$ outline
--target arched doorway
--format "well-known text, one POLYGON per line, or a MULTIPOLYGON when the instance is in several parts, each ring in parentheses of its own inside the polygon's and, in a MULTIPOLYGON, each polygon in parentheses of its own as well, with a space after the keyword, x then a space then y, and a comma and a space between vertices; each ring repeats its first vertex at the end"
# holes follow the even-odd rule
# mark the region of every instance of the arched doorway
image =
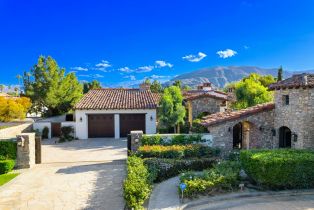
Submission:
POLYGON ((233 127, 233 148, 236 149, 241 149, 243 145, 242 146, 243 134, 242 132, 243 130, 242 126, 243 126, 241 122, 237 124, 233 127))
POLYGON ((284 126, 283 126, 279 128, 279 147, 282 148, 291 148, 291 131, 288 127, 284 126))

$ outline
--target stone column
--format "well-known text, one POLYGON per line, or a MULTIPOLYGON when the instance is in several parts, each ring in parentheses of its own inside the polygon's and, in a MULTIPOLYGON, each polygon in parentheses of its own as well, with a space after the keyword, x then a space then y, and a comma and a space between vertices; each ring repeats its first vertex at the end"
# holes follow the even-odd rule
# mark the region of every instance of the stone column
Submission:
POLYGON ((30 168, 35 165, 35 133, 24 133, 22 134, 17 136, 17 152, 16 167, 19 168, 30 168))
POLYGON ((130 142, 131 140, 131 151, 133 152, 137 151, 138 148, 141 144, 141 140, 143 135, 143 131, 131 131, 130 136, 131 134, 130 142))

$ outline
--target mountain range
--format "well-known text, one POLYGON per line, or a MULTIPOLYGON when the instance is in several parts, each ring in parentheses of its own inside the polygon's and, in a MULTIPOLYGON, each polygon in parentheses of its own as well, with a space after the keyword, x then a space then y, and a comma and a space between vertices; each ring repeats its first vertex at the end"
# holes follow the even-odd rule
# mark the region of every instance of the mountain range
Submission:
MULTIPOLYGON (((194 71, 176 76, 171 80, 165 83, 165 85, 171 84, 176 80, 181 80, 183 85, 187 85, 191 87, 195 87, 200 84, 206 82, 211 82, 215 87, 222 88, 228 83, 240 80, 244 77, 249 75, 251 73, 257 73, 263 75, 272 75, 275 77, 277 77, 278 68, 263 68, 252 66, 219 66, 217 67, 205 68, 194 71)), ((286 78, 290 77, 294 74, 306 72, 309 73, 314 73, 314 70, 310 70, 306 71, 283 71, 283 77, 286 78)))

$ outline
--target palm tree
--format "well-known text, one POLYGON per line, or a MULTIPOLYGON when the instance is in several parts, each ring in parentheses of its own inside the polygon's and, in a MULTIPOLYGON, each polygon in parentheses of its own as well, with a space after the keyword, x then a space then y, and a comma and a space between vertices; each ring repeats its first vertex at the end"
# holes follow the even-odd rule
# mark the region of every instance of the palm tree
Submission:
POLYGON ((19 92, 21 91, 19 91, 21 84, 20 86, 20 81, 22 77, 22 76, 18 74, 16 77, 18 80, 19 86, 17 92, 18 90, 18 95, 19 97, 19 92))
POLYGON ((0 86, 0 92, 2 93, 5 87, 2 83, 0 86))

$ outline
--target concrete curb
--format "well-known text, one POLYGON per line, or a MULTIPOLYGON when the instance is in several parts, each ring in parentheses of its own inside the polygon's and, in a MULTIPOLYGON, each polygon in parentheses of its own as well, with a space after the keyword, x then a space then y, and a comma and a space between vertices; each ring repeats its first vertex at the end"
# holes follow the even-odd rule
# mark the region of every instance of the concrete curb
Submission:
POLYGON ((314 195, 314 189, 308 189, 310 190, 303 189, 305 190, 295 190, 275 191, 254 192, 251 192, 230 193, 226 195, 220 195, 209 197, 204 197, 198 200, 194 201, 190 201, 186 203, 181 205, 181 209, 187 209, 192 208, 203 205, 212 203, 213 202, 229 200, 232 200, 240 198, 246 198, 261 197, 266 196, 264 197, 271 196, 286 196, 307 195, 314 195))

